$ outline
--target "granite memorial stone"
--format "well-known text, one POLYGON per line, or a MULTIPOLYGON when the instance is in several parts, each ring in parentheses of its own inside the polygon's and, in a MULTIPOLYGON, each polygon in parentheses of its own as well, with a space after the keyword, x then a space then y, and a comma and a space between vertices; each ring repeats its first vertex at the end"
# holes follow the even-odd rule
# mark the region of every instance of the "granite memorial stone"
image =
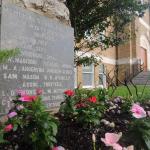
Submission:
POLYGON ((35 89, 39 88, 43 89, 43 101, 48 109, 58 107, 63 99, 63 91, 67 89, 73 88, 74 83, 73 72, 73 61, 74 57, 73 48, 74 45, 73 30, 72 28, 59 22, 53 20, 20 7, 14 4, 3 2, 1 8, 1 22, 0 26, 1 30, 0 39, 0 49, 6 49, 19 48, 22 53, 14 58, 10 58, 6 63, 0 65, 0 113, 6 113, 11 106, 12 99, 15 94, 17 89, 25 90, 29 94, 35 94, 35 89))

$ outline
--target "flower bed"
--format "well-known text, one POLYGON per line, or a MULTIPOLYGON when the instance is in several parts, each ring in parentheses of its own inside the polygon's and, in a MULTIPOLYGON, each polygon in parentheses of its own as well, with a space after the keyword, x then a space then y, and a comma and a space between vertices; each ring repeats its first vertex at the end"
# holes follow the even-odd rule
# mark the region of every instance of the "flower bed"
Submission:
POLYGON ((105 90, 100 89, 95 91, 85 90, 81 90, 77 89, 73 91, 72 90, 68 90, 64 92, 65 96, 65 100, 61 104, 59 112, 53 116, 46 112, 41 100, 42 90, 39 89, 36 91, 37 95, 28 95, 23 91, 18 91, 18 94, 15 100, 13 100, 14 106, 5 117, 5 123, 1 124, 0 135, 0 149, 5 150, 51 150, 113 150, 150 150, 150 102, 135 102, 132 100, 127 100, 122 97, 108 98, 105 90))
POLYGON ((59 113, 57 115, 60 121, 60 125, 57 137, 58 141, 58 145, 61 145, 70 150, 84 150, 82 149, 90 150, 94 149, 109 150, 109 149, 120 150, 133 149, 133 144, 135 150, 142 150, 140 149, 149 150, 150 148, 150 115, 150 106, 148 103, 142 104, 138 103, 134 103, 132 100, 128 100, 121 97, 117 97, 109 100, 105 98, 101 95, 103 99, 99 99, 99 94, 95 96, 89 94, 89 92, 84 91, 76 90, 74 94, 70 96, 65 92, 66 97, 65 101, 61 105, 59 113), (91 139, 94 133, 96 140, 95 142, 91 139), (109 141, 114 139, 113 144, 109 141))
POLYGON ((56 141, 55 137, 57 132, 57 122, 55 118, 45 111, 46 110, 44 106, 41 101, 41 95, 42 91, 39 89, 36 91, 37 95, 30 96, 28 95, 23 91, 19 90, 17 96, 15 100, 13 100, 14 106, 5 117, 6 119, 5 123, 1 125, 0 136, 0 143, 1 141, 0 148, 2 150, 30 150, 48 150, 53 147, 53 145, 56 141))

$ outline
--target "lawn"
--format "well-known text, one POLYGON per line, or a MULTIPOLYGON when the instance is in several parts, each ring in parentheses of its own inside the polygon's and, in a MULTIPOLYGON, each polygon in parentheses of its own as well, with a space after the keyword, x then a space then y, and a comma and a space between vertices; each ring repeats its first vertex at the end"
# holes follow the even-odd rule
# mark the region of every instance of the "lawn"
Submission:
MULTIPOLYGON (((134 87, 130 85, 129 87, 131 91, 132 95, 133 93, 133 98, 135 99, 140 98, 141 100, 145 100, 150 99, 150 86, 146 86, 144 90, 144 85, 137 85, 138 93, 138 98, 136 95, 136 91, 134 87)), ((119 86, 115 91, 112 96, 118 96, 127 97, 127 98, 131 97, 128 90, 127 91, 127 87, 123 86, 119 86)), ((108 92, 109 94, 110 95, 111 95, 113 90, 112 89, 111 87, 108 92)))

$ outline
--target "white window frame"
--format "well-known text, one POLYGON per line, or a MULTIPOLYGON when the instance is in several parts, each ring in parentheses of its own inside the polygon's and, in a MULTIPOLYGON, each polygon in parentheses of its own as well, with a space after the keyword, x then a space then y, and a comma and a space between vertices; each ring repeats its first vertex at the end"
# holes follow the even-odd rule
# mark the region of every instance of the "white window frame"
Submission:
POLYGON ((100 75, 104 76, 102 78, 102 84, 100 84, 100 81, 99 82, 98 88, 99 87, 106 88, 106 75, 103 73, 106 73, 106 69, 104 64, 100 64, 99 67, 99 80, 100 80, 101 80, 100 75), (100 68, 101 67, 103 67, 103 69, 101 73, 100 70, 101 72, 100 68), (102 65, 103 66, 101 66, 101 65, 102 65))
MULTIPOLYGON (((92 85, 84 85, 81 87, 86 88, 94 88, 94 64, 90 64, 92 65, 92 71, 90 72, 83 72, 83 69, 84 65, 82 65, 82 81, 83 79, 83 74, 92 74, 92 85)), ((82 83, 83 85, 83 82, 82 83)))
POLYGON ((141 0, 141 4, 144 4, 144 0, 141 0))

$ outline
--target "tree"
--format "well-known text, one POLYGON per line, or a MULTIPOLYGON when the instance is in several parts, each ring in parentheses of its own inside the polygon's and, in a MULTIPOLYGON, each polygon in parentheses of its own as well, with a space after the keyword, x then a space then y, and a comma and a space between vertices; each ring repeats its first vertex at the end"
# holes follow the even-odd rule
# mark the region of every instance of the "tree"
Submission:
MULTIPOLYGON (((129 34, 125 30, 128 25, 136 18, 134 17, 142 17, 144 13, 144 12, 148 6, 148 3, 144 3, 144 5, 141 1, 135 0, 66 0, 66 4, 68 7, 70 11, 70 16, 71 24, 74 29, 75 43, 75 51, 77 51, 83 48, 87 47, 91 50, 96 47, 101 47, 101 49, 106 49, 113 46, 117 46, 130 38, 129 34)), ((83 63, 87 61, 92 62, 87 59, 84 58, 86 61, 78 57, 78 60, 76 60, 77 65, 78 64, 83 63)))

